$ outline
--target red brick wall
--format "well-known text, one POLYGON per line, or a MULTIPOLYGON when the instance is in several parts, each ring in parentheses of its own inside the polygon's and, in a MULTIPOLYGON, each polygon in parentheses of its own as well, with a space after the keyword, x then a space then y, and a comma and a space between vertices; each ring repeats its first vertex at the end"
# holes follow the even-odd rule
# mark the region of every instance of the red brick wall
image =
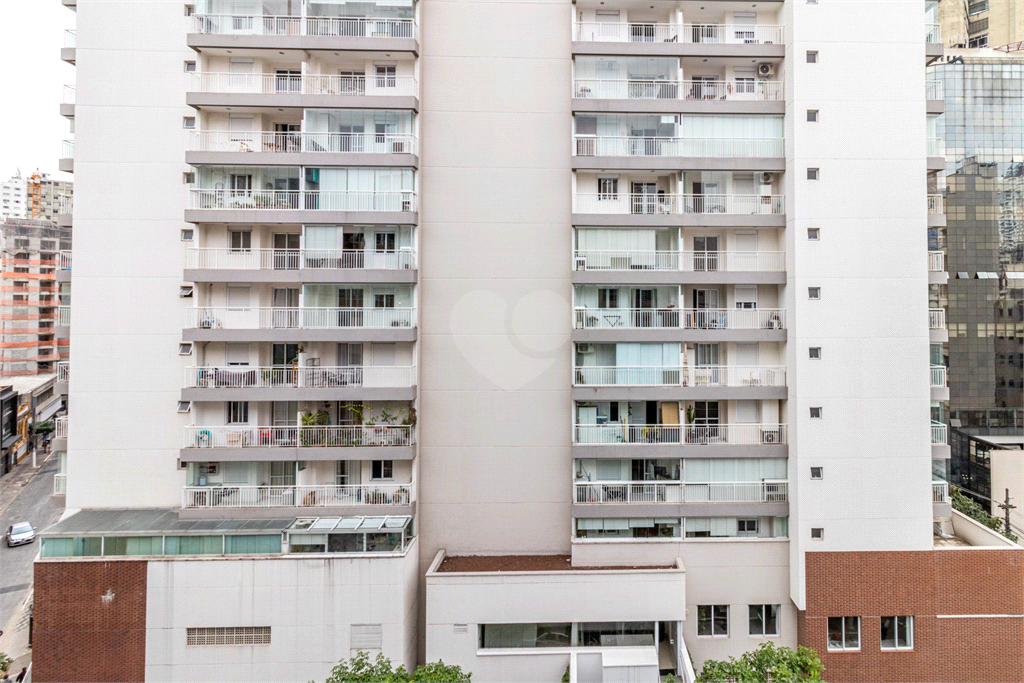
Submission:
POLYGON ((887 683, 946 681, 969 683, 976 681, 1024 681, 1024 618, 940 618, 936 615, 1024 614, 1024 550, 945 549, 937 551, 893 552, 806 552, 806 612, 800 613, 799 643, 817 649, 826 668, 824 678, 831 683, 883 681, 887 683), (828 652, 826 626, 828 616, 861 616, 861 648, 857 652, 828 652), (908 651, 880 651, 880 620, 881 616, 914 616, 914 648, 908 651))
POLYGON ((142 683, 145 676, 147 565, 145 561, 64 561, 60 562, 36 562, 35 569, 33 643, 33 680, 37 683, 142 683))

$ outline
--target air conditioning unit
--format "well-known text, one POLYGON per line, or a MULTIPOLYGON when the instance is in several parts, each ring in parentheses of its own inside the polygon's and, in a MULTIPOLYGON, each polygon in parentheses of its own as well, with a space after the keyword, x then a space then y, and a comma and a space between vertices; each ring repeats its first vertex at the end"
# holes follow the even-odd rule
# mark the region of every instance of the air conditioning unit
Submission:
POLYGON ((577 352, 583 354, 591 354, 595 352, 594 346, 591 344, 577 344, 577 352))
POLYGON ((761 174, 761 184, 769 184, 773 181, 773 177, 771 173, 766 172, 761 174))
POLYGON ((771 78, 774 74, 774 65, 770 63, 759 63, 758 66, 758 75, 763 78, 771 78))

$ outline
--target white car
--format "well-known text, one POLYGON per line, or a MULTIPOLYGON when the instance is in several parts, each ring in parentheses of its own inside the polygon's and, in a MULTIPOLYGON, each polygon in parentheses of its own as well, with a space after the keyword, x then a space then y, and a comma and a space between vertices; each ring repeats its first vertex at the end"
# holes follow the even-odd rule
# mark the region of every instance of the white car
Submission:
POLYGON ((35 539, 35 529, 29 522, 19 522, 9 527, 6 534, 6 538, 8 547, 32 543, 35 539))

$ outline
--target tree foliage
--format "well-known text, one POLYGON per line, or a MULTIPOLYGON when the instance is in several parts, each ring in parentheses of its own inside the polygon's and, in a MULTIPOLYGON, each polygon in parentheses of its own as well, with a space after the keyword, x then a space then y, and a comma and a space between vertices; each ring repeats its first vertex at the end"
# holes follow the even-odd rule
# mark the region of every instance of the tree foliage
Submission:
POLYGON ((984 507, 971 498, 962 493, 957 487, 951 485, 949 488, 952 508, 1007 537, 1011 541, 1016 542, 1019 538, 1012 533, 1005 533, 1004 521, 988 514, 984 507))
POLYGON ((325 683, 471 683, 471 672, 463 672, 459 666, 446 665, 441 661, 421 665, 410 675, 402 665, 393 670, 391 661, 379 653, 374 662, 370 662, 368 653, 359 650, 354 658, 342 660, 334 668, 325 683))
POLYGON ((9 667, 13 663, 13 659, 4 652, 0 652, 0 672, 4 672, 8 671, 9 667))
POLYGON ((738 660, 730 657, 728 661, 707 660, 697 681, 703 683, 794 683, 819 682, 824 668, 816 651, 800 645, 795 651, 787 647, 776 647, 771 643, 764 643, 756 650, 743 654, 738 660))

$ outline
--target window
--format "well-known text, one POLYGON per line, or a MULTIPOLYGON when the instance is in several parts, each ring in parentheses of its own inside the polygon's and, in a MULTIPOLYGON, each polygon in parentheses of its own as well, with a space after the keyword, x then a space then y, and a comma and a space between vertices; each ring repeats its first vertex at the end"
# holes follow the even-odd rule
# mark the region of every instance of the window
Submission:
POLYGON ((227 424, 244 424, 248 423, 248 402, 244 401, 233 401, 227 403, 227 424))
POLYGON ((827 621, 827 650, 860 650, 860 617, 829 617, 827 621))
POLYGON ((188 129, 194 129, 196 126, 196 121, 195 117, 183 117, 183 128, 188 129))
POLYGON ((811 480, 819 480, 823 479, 823 467, 810 467, 811 475, 811 480))
POLYGON ((774 636, 779 635, 779 630, 778 621, 780 605, 749 605, 748 609, 749 613, 749 635, 754 636, 774 636))
POLYGON ((812 64, 818 62, 818 51, 806 51, 806 62, 812 64))
POLYGON ((269 645, 271 641, 271 627, 228 627, 206 628, 187 628, 187 646, 226 645, 269 645))
POLYGON ((913 649, 913 616, 892 616, 890 617, 881 617, 881 649, 913 649))
POLYGON ((807 179, 810 180, 815 180, 815 181, 819 179, 819 169, 815 168, 807 168, 807 179))
POLYGON ((193 241, 194 237, 194 229, 188 228, 190 229, 181 229, 181 241, 193 241))
POLYGON ((191 401, 179 401, 178 404, 177 412, 182 413, 186 413, 190 412, 191 406, 191 401))
POLYGON ((823 540, 824 532, 823 528, 811 528, 811 538, 815 540, 823 540))
POLYGON ((576 624, 577 644, 582 647, 595 646, 599 647, 618 646, 655 646, 655 635, 654 622, 584 622, 576 624))
POLYGON ((818 241, 820 238, 820 228, 808 228, 808 239, 812 241, 818 241))
POLYGON ((759 518, 741 518, 737 520, 737 536, 757 536, 759 531, 759 518))
POLYGON ((820 287, 808 287, 808 298, 811 300, 820 300, 820 287))
POLYGON ((197 66, 195 61, 184 61, 184 71, 190 73, 196 71, 197 66))
POLYGON ((809 359, 814 360, 821 360, 821 347, 809 347, 809 359))
POLYGON ((374 294, 374 308, 394 308, 395 302, 395 294, 374 294))
POLYGON ((393 479, 393 460, 376 460, 372 462, 371 479, 378 480, 389 480, 393 479))
POLYGON ((191 355, 193 347, 191 343, 181 343, 179 346, 179 355, 191 355))
POLYGON ((618 200, 618 178, 598 178, 598 200, 618 200))
POLYGON ((822 407, 810 407, 810 415, 811 419, 821 419, 822 415, 822 407))
POLYGON ((195 4, 184 4, 184 16, 192 16, 195 11, 195 4))
POLYGON ((481 649, 512 648, 570 647, 573 629, 571 623, 535 623, 533 624, 481 624, 479 628, 479 645, 481 649))
POLYGON ((195 172, 183 172, 183 184, 195 184, 195 172))
POLYGON ((396 87, 396 65, 375 65, 376 81, 377 88, 392 88, 396 87))
POLYGON ((618 308, 618 289, 598 289, 598 308, 618 308))
POLYGON ((185 285, 180 287, 179 292, 179 296, 182 298, 191 298, 193 295, 193 286, 185 285))
POLYGON ((230 247, 232 252, 251 251, 251 231, 229 231, 230 241, 230 247))
POLYGON ((728 625, 728 621, 729 605, 699 605, 697 619, 697 636, 728 636, 729 632, 728 625))
POLYGON ((818 122, 818 110, 807 110, 806 119, 809 122, 818 122))
POLYGON ((985 35, 977 36, 969 39, 968 48, 975 48, 988 47, 989 43, 988 35, 986 33, 985 35))
POLYGON ((989 10, 989 5, 988 0, 984 0, 977 2, 969 3, 968 8, 968 15, 972 16, 989 10))

